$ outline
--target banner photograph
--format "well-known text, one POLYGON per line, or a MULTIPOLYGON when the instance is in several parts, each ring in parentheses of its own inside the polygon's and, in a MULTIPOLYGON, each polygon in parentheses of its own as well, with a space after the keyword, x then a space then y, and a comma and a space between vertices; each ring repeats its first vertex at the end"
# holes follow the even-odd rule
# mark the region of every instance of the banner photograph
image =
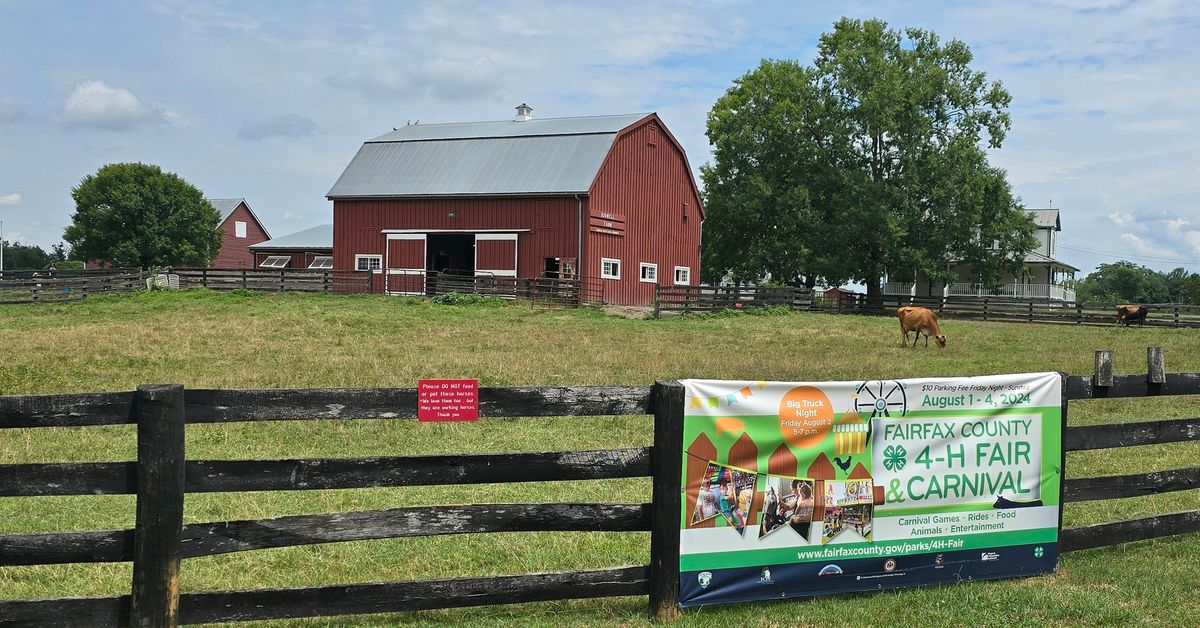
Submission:
POLYGON ((972 377, 809 383, 683 380, 686 392, 680 546, 680 605, 685 606, 779 598, 1052 573, 1056 565, 1061 484, 1061 378, 1058 372, 972 377))

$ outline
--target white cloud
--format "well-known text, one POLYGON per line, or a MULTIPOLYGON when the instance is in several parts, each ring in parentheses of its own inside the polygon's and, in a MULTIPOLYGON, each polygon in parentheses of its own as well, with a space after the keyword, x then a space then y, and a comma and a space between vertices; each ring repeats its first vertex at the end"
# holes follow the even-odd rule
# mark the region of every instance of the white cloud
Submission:
POLYGON ((1167 233, 1177 237, 1183 236, 1184 232, 1183 227, 1191 223, 1186 219, 1179 218, 1166 221, 1166 229, 1167 233))
POLYGON ((1157 246, 1134 234, 1125 232, 1120 235, 1121 241, 1138 253, 1163 257, 1178 257, 1174 252, 1159 246, 1157 246))
POLYGON ((22 202, 22 196, 18 193, 12 193, 0 197, 0 206, 11 206, 20 205, 22 202))
POLYGON ((1113 212, 1108 215, 1108 218, 1117 225, 1124 227, 1133 224, 1134 218, 1132 214, 1130 213, 1113 212))
POLYGON ((158 124, 172 121, 177 116, 171 112, 142 103, 138 97, 128 89, 111 86, 102 81, 88 80, 77 84, 64 102, 60 121, 67 126, 84 127, 115 131, 126 131, 148 124, 158 124))

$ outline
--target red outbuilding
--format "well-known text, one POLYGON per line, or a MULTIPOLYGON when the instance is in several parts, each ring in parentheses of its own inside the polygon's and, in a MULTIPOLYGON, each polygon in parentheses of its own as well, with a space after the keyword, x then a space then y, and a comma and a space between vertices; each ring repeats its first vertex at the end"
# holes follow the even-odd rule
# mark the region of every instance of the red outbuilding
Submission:
POLYGON ((332 225, 328 224, 314 227, 256 244, 249 247, 254 256, 254 267, 269 269, 296 269, 329 270, 333 268, 332 225))
POLYGON ((703 206, 684 151, 655 113, 534 120, 529 106, 521 105, 514 121, 409 125, 365 142, 327 195, 333 202, 334 267, 338 269, 374 270, 386 276, 385 288, 394 294, 419 291, 424 274, 431 271, 483 276, 531 278, 546 275, 595 279, 606 303, 647 304, 653 301, 655 284, 693 284, 697 279, 703 206))
POLYGON ((229 198, 225 199, 205 199, 221 213, 220 228, 224 234, 221 247, 217 255, 209 265, 213 268, 255 268, 254 257, 248 247, 271 239, 268 232, 250 208, 244 198, 229 198))

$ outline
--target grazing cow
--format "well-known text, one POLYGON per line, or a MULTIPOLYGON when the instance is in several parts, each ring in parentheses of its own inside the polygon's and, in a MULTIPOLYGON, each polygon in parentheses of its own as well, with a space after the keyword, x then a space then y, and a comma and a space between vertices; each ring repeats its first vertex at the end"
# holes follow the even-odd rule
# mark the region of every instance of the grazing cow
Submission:
POLYGON ((1147 309, 1144 305, 1136 304, 1122 304, 1116 306, 1117 315, 1116 320, 1117 325, 1123 323, 1128 326, 1133 322, 1138 322, 1141 326, 1146 319, 1148 313, 1147 309))
POLYGON ((915 332, 913 347, 915 347, 918 340, 924 335, 926 348, 930 336, 933 336, 938 347, 945 348, 946 344, 946 336, 942 334, 938 325, 938 317, 932 310, 923 307, 905 306, 897 309, 896 313, 900 321, 903 334, 903 345, 907 347, 908 332, 915 332))

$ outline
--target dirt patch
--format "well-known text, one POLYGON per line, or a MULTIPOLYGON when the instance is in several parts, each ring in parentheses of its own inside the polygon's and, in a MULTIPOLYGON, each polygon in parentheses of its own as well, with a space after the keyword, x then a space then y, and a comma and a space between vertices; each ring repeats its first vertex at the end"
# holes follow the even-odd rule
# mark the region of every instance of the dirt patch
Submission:
POLYGON ((632 319, 642 320, 648 318, 653 312, 653 308, 648 306, 632 306, 608 305, 603 308, 606 314, 632 319))

